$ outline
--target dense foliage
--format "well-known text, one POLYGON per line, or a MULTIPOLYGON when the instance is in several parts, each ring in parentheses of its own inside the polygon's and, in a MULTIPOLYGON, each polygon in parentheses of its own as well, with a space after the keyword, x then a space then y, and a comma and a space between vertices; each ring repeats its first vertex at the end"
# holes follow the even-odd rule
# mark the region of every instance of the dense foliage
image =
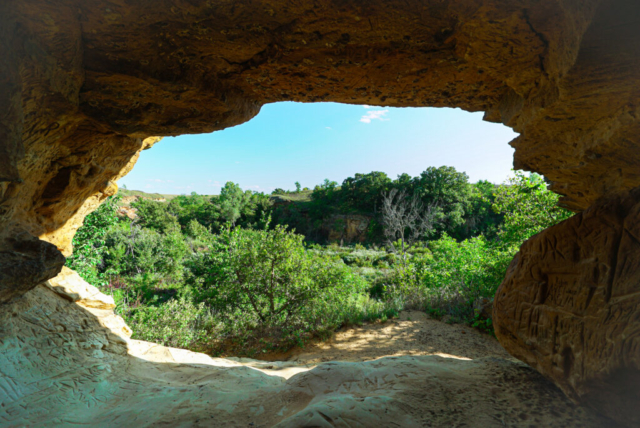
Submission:
POLYGON ((469 183, 466 175, 450 167, 430 168, 415 178, 403 173, 394 181, 381 172, 358 174, 339 184, 328 179, 310 191, 297 184, 294 192, 279 189, 271 195, 242 190, 236 183, 226 183, 219 196, 181 195, 166 201, 140 197, 130 203, 136 218, 116 214, 123 201, 118 197, 110 198, 88 217, 74 239, 75 251, 66 263, 88 281, 115 297, 118 311, 132 327, 136 338, 216 354, 254 355, 272 350, 283 350, 314 337, 325 337, 341 326, 391 317, 404 308, 420 309, 451 322, 465 322, 491 331, 491 318, 482 307, 490 301, 519 245, 534 234, 568 217, 571 213, 556 206, 557 196, 548 190, 541 176, 518 173, 501 186, 486 182, 469 183), (327 242, 322 226, 334 215, 355 213, 372 218, 366 243, 347 246, 327 242), (385 195, 397 195, 388 204, 411 203, 395 210, 404 215, 410 207, 420 219, 428 219, 428 227, 403 230, 400 224, 393 233, 384 233, 389 224, 385 216, 385 195))
MULTIPOLYGON (((292 198, 292 204, 276 205, 273 212, 274 222, 286 225, 304 234, 307 240, 323 243, 326 237, 321 233, 321 226, 337 214, 362 214, 372 218, 368 242, 381 244, 385 239, 381 216, 382 196, 393 189, 410 197, 416 196, 424 208, 429 208, 436 220, 435 229, 429 238, 436 238, 445 233, 458 239, 464 239, 483 234, 487 235, 496 232, 502 216, 491 209, 497 186, 485 181, 473 184, 468 182, 468 177, 465 173, 456 171, 453 167, 442 166, 438 168, 430 167, 418 176, 412 177, 407 174, 401 174, 394 181, 384 173, 375 171, 367 174, 357 174, 344 180, 341 185, 327 179, 309 192, 307 200, 299 201, 292 198)), ((288 195, 281 189, 276 189, 274 195, 288 195)))

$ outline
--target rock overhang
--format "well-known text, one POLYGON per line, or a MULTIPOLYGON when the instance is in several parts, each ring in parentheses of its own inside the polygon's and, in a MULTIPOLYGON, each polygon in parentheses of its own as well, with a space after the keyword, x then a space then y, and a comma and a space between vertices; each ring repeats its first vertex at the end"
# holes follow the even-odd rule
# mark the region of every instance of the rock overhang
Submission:
POLYGON ((640 5, 631 0, 588 0, 577 2, 558 0, 355 1, 344 0, 288 1, 109 1, 49 3, 41 0, 9 1, 0 5, 0 185, 0 241, 2 268, 0 300, 8 301, 58 273, 64 260, 59 253, 70 254, 72 237, 85 216, 116 190, 115 181, 131 169, 140 151, 158 140, 152 137, 216 131, 249 120, 267 103, 289 100, 306 102, 329 101, 370 105, 459 107, 469 111, 484 111, 486 120, 505 123, 521 135, 512 142, 515 149, 514 167, 543 173, 566 207, 579 212, 602 198, 640 186, 640 5))

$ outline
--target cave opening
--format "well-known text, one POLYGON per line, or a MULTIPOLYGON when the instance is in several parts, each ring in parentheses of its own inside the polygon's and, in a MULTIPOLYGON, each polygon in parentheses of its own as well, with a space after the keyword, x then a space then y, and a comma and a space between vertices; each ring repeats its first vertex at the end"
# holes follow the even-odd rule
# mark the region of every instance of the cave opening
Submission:
POLYGON ((10 425, 120 424, 134 420, 160 424, 203 424, 210 419, 241 427, 262 422, 267 425, 321 426, 353 419, 374 427, 371 413, 399 425, 503 424, 570 425, 613 426, 612 420, 589 416, 544 383, 525 383, 519 396, 494 396, 510 390, 512 379, 543 378, 515 361, 459 363, 440 371, 442 361, 406 359, 362 364, 356 373, 364 382, 354 383, 351 368, 328 365, 285 386, 241 370, 203 370, 203 360, 151 344, 140 352, 163 363, 142 366, 124 338, 126 331, 107 309, 114 304, 68 286, 75 281, 61 270, 74 234, 86 216, 117 190, 115 184, 134 164, 140 150, 156 142, 151 136, 207 133, 248 121, 266 104, 287 100, 452 107, 485 112, 488 121, 505 124, 521 134, 513 143, 515 168, 543 173, 564 206, 579 214, 556 227, 542 232, 523 245, 497 295, 494 315, 497 335, 508 352, 555 383, 569 398, 627 426, 638 426, 639 383, 627 382, 638 374, 638 277, 640 176, 638 170, 640 31, 637 0, 586 0, 581 2, 464 0, 453 2, 370 1, 222 2, 188 1, 160 2, 49 2, 37 0, 0 3, 0 92, 7 95, 0 100, 0 313, 0 383, 1 421, 10 425), (443 397, 466 397, 458 392, 469 391, 474 399, 487 399, 486 406, 453 405, 456 414, 431 407, 443 397), (452 382, 451 367, 462 373, 506 373, 499 384, 468 383, 469 375, 452 382), (567 403, 567 420, 558 420, 555 403, 567 403), (349 392, 338 399, 347 405, 336 410, 336 395, 322 393, 341 389, 349 392), (554 403, 550 420, 538 419, 550 401, 554 403), (258 394, 237 395, 239 384, 258 394), (383 391, 376 386, 391 378, 383 391))
POLYGON ((305 103, 282 102, 264 105, 259 114, 246 123, 209 134, 187 135, 166 137, 150 150, 142 152, 133 170, 117 182, 128 189, 160 194, 216 194, 228 180, 245 189, 269 193, 278 188, 291 190, 296 181, 310 190, 326 178, 341 183, 344 179, 357 173, 383 172, 392 178, 404 173, 417 176, 428 167, 451 166, 468 175, 470 183, 485 180, 498 184, 504 182, 511 173, 513 161, 513 150, 508 143, 518 136, 511 128, 482 120, 483 114, 448 108, 400 108, 330 103, 305 103))

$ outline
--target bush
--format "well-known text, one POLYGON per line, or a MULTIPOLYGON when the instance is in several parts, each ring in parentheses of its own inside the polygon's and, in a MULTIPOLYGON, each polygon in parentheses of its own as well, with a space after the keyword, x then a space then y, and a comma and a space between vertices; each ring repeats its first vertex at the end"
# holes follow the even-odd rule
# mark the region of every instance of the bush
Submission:
POLYGON ((303 244, 303 237, 287 230, 281 225, 272 230, 226 229, 213 239, 208 252, 194 255, 187 263, 189 271, 186 294, 194 296, 195 301, 205 303, 224 325, 216 340, 208 344, 210 353, 217 354, 228 352, 250 356, 270 350, 286 350, 316 336, 324 337, 344 324, 362 322, 379 318, 387 319, 397 313, 397 308, 370 298, 367 292, 369 285, 368 281, 349 267, 332 251, 323 252, 317 249, 306 250, 303 244))
POLYGON ((337 268, 334 262, 320 256, 312 257, 306 253, 303 243, 304 236, 292 233, 279 224, 274 230, 225 229, 214 241, 209 251, 194 268, 199 270, 194 277, 197 287, 198 300, 206 302, 212 307, 225 312, 239 309, 250 312, 256 316, 261 323, 272 325, 286 325, 293 321, 301 309, 328 287, 339 288, 344 278, 345 270, 337 268), (202 270, 202 262, 206 266, 202 270))
POLYGON ((171 300, 164 304, 157 306, 143 306, 125 311, 124 315, 127 322, 134 332, 133 338, 162 344, 166 346, 196 349, 201 348, 203 344, 210 340, 213 330, 216 325, 204 304, 196 305, 185 299, 171 300))
POLYGON ((83 226, 78 229, 73 239, 74 252, 66 261, 66 266, 74 270, 86 281, 96 286, 104 286, 107 282, 106 276, 99 270, 99 266, 103 264, 103 259, 108 250, 106 243, 106 239, 109 229, 117 223, 118 219, 116 214, 119 197, 109 197, 106 201, 101 204, 96 210, 84 219, 83 226))
POLYGON ((104 255, 104 271, 111 275, 134 275, 142 273, 158 273, 177 280, 181 278, 183 271, 182 261, 189 251, 185 238, 178 230, 172 230, 165 234, 161 233, 154 229, 141 228, 132 223, 124 227, 111 229, 104 240, 109 251, 104 255))
POLYGON ((451 237, 445 235, 440 239, 431 243, 430 247, 432 256, 425 265, 423 281, 426 287, 432 289, 447 286, 456 287, 471 303, 480 297, 492 297, 505 274, 507 265, 511 259, 511 255, 506 255, 494 248, 481 236, 458 243, 451 237))
POLYGON ((494 211, 504 216, 504 222, 498 235, 504 246, 511 246, 517 248, 525 241, 537 233, 570 217, 573 213, 558 206, 559 195, 548 190, 546 184, 540 175, 534 174, 527 176, 521 172, 516 172, 515 177, 508 180, 506 184, 499 187, 495 195, 495 201, 492 207, 494 211))
MULTIPOLYGON (((407 266, 397 264, 390 276, 385 279, 386 298, 402 299, 405 308, 424 310, 437 317, 448 315, 453 316, 455 321, 472 323, 475 319, 474 304, 480 298, 492 298, 503 278, 513 253, 498 248, 487 241, 482 236, 459 242, 445 234, 442 238, 429 244, 430 252, 419 251, 414 254, 407 266)), ((375 289, 379 293, 380 285, 375 289)))

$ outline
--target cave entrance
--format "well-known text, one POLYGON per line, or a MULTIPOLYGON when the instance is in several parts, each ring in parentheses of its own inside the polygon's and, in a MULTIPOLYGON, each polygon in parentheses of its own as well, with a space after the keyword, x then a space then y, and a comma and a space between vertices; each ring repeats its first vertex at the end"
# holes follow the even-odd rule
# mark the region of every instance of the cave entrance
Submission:
MULTIPOLYGON (((352 289, 354 296, 383 305, 385 290, 372 291, 376 280, 384 280, 404 259, 429 252, 427 241, 443 239, 443 243, 454 246, 471 238, 493 239, 486 230, 476 226, 482 218, 497 228, 489 200, 495 188, 470 185, 479 181, 500 184, 510 175, 513 151, 507 143, 517 135, 507 127, 482 121, 482 114, 443 108, 398 108, 330 103, 311 104, 285 102, 266 105, 254 119, 242 125, 212 133, 168 138, 143 152, 132 174, 120 181, 127 204, 119 212, 125 224, 107 232, 105 242, 108 249, 99 272, 107 282, 107 293, 129 293, 131 300, 143 294, 142 305, 170 304, 187 288, 202 286, 210 291, 222 286, 218 277, 209 277, 208 268, 218 262, 208 258, 213 252, 224 254, 227 248, 210 244, 221 237, 226 240, 227 225, 239 226, 240 234, 260 230, 267 212, 274 225, 283 225, 306 238, 307 243, 333 245, 313 247, 308 253, 312 264, 321 265, 329 251, 336 262, 365 286, 352 289), (381 212, 383 195, 392 189, 406 191, 406 199, 420 199, 419 217, 438 211, 430 231, 412 232, 411 242, 402 238, 402 251, 396 251, 381 212), (350 186, 358 175, 380 174, 350 186), (163 258, 172 258, 178 268, 163 262, 163 258), (474 208, 482 201, 484 209, 474 208)), ((254 267, 273 254, 293 254, 299 248, 270 248, 259 256, 245 256, 254 267)), ((186 346, 179 340, 165 340, 154 333, 135 337, 176 347, 186 346)), ((258 319, 248 317, 256 325, 268 324, 253 299, 250 305, 237 305, 248 312, 256 311, 258 319)), ((137 307, 127 312, 134 332, 142 332, 147 326, 132 317, 137 307)), ((418 309, 419 303, 389 307, 390 317, 405 309, 418 309)), ((490 299, 493 292, 480 295, 480 291, 466 300, 490 299)), ((194 297, 221 311, 215 301, 194 297)), ((269 317, 280 303, 274 302, 272 290, 269 317)), ((245 356, 254 350, 241 348, 237 355, 245 356)), ((388 319, 385 308, 374 316, 388 319)), ((263 237, 253 234, 250 247, 263 237)), ((309 277, 301 277, 289 283, 304 283, 309 277)), ((217 348, 209 353, 228 352, 228 348, 217 348)), ((252 290, 244 289, 236 294, 252 295, 252 290)), ((280 277, 271 266, 271 277, 280 277)), ((277 240, 287 240, 286 236, 278 234, 277 240)), ((472 314, 472 304, 463 309, 472 314)), ((345 319, 341 318, 333 325, 342 325, 345 319)), ((494 290, 500 281, 493 278, 494 290)))

